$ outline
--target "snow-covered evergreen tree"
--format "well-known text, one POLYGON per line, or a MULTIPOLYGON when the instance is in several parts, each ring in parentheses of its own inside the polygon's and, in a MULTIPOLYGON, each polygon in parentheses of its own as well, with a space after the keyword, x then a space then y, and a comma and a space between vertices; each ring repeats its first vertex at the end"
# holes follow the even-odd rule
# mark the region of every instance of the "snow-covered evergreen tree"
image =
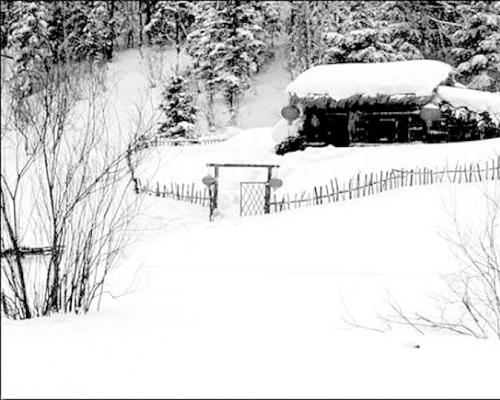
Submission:
POLYGON ((48 70, 52 63, 52 53, 50 47, 48 28, 48 12, 43 2, 37 1, 19 1, 14 3, 13 8, 13 21, 7 39, 7 43, 13 50, 13 55, 15 63, 14 70, 15 82, 14 86, 16 96, 22 98, 30 94, 35 90, 42 73, 48 70))
POLYGON ((13 20, 13 1, 4 1, 0 3, 0 49, 4 49, 8 44, 8 36, 10 31, 13 20))
POLYGON ((329 32, 326 36, 326 44, 328 48, 323 59, 324 63, 344 63, 355 62, 362 63, 395 61, 417 59, 423 58, 421 52, 413 43, 418 40, 418 33, 410 23, 406 21, 403 10, 399 8, 396 2, 373 2, 353 1, 351 2, 339 2, 338 7, 339 14, 337 31, 329 32))
POLYGON ((261 48, 261 51, 256 55, 255 60, 257 67, 257 71, 265 64, 274 57, 273 49, 275 44, 276 37, 283 31, 283 26, 280 7, 277 1, 253 1, 251 3, 254 8, 256 15, 256 23, 263 28, 257 32, 255 37, 267 45, 261 48))
POLYGON ((215 30, 212 23, 217 17, 217 11, 214 2, 200 2, 195 4, 194 10, 195 18, 193 25, 193 31, 187 36, 186 47, 188 53, 193 59, 192 73, 195 80, 203 86, 207 109, 204 110, 208 123, 209 129, 213 129, 215 121, 214 110, 214 101, 217 90, 215 67, 217 63, 216 55, 215 51, 217 43, 217 30, 215 30))
POLYGON ((88 56, 95 59, 111 60, 113 52, 113 42, 115 37, 114 30, 114 23, 111 6, 112 2, 100 1, 95 1, 90 8, 89 24, 85 27, 84 32, 87 46, 86 51, 88 56))
POLYGON ((151 20, 144 28, 144 31, 147 32, 153 44, 161 46, 176 44, 177 49, 188 34, 189 29, 194 20, 193 9, 193 3, 188 1, 159 1, 155 4, 151 20))
POLYGON ((114 29, 115 22, 112 16, 114 10, 109 3, 102 1, 86 2, 88 1, 76 1, 67 3, 66 15, 68 15, 66 26, 66 33, 65 46, 70 54, 70 58, 77 61, 84 60, 109 60, 112 58, 115 34, 114 29))
POLYGON ((259 57, 267 46, 258 36, 262 33, 261 17, 253 4, 237 0, 230 0, 223 2, 204 2, 199 5, 193 31, 188 37, 187 47, 188 53, 194 58, 194 67, 196 76, 203 81, 204 87, 212 101, 215 92, 220 91, 224 94, 230 113, 232 123, 236 121, 238 107, 242 94, 249 88, 252 74, 256 71, 259 57))
POLYGON ((135 42, 137 32, 138 34, 140 19, 140 4, 132 1, 126 1, 128 2, 121 3, 115 12, 114 19, 116 23, 115 26, 115 32, 117 37, 121 37, 126 48, 135 47, 133 46, 140 41, 135 42))
POLYGON ((265 50, 266 44, 257 38, 262 29, 258 24, 259 16, 252 5, 239 0, 233 0, 221 7, 219 11, 221 30, 225 31, 217 51, 217 56, 219 63, 216 69, 218 76, 215 81, 222 89, 229 108, 232 123, 236 122, 238 106, 242 95, 250 86, 252 74, 257 70, 259 57, 265 50))
POLYGON ((336 6, 330 2, 314 1, 307 2, 303 1, 292 1, 287 27, 289 39, 287 67, 293 77, 307 69, 322 62, 324 51, 324 36, 329 30, 334 28, 330 24, 330 15, 332 12, 332 8, 336 6))
POLYGON ((477 1, 466 4, 457 5, 457 11, 461 16, 459 27, 453 34, 452 39, 454 43, 452 50, 457 68, 459 80, 466 84, 471 88, 476 89, 494 91, 500 91, 500 1, 491 2, 483 1, 477 1))
POLYGON ((456 27, 458 15, 456 11, 458 1, 442 1, 426 0, 410 1, 406 0, 404 1, 391 1, 391 5, 399 14, 398 19, 409 25, 411 33, 409 41, 418 48, 424 58, 440 60, 451 64, 453 61, 449 50, 452 44, 451 39, 452 28, 456 27))
POLYGON ((195 97, 191 90, 185 73, 175 73, 169 79, 162 93, 162 102, 160 106, 164 116, 164 120, 161 124, 158 132, 161 136, 174 137, 192 137, 194 133, 194 128, 196 120, 196 115, 198 110, 195 104, 195 97))

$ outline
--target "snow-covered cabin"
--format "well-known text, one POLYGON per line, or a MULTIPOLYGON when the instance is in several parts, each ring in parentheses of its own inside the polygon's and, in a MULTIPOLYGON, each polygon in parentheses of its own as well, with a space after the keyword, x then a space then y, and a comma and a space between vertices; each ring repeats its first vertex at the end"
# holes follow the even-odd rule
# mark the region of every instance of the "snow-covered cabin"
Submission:
POLYGON ((287 86, 286 92, 289 96, 290 105, 298 107, 302 121, 301 135, 310 143, 329 144, 344 146, 354 142, 404 142, 446 137, 449 133, 441 114, 441 104, 447 104, 453 107, 464 107, 470 111, 490 113, 495 119, 494 112, 500 112, 498 94, 487 93, 455 87, 456 83, 453 78, 453 68, 446 63, 432 60, 414 60, 382 63, 365 63, 321 65, 306 70, 287 86))

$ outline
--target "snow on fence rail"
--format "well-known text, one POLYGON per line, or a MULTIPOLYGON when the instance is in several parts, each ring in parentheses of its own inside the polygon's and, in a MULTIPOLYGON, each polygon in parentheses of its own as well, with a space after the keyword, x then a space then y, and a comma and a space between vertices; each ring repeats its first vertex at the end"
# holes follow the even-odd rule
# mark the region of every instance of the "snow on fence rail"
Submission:
POLYGON ((461 166, 457 164, 454 170, 445 169, 435 170, 427 168, 420 168, 408 170, 402 169, 394 169, 384 172, 364 174, 359 173, 347 183, 340 185, 337 178, 330 180, 329 185, 315 186, 311 192, 307 193, 296 194, 291 197, 288 193, 278 200, 275 194, 270 204, 271 212, 279 212, 304 206, 319 205, 327 202, 332 203, 371 195, 399 188, 425 185, 444 182, 455 183, 479 182, 487 180, 500 180, 500 156, 485 163, 482 168, 479 162, 461 166))
POLYGON ((199 138, 195 139, 181 138, 173 139, 175 138, 156 138, 149 140, 145 140, 139 143, 134 147, 133 151, 136 152, 149 148, 157 147, 162 146, 174 146, 197 145, 215 144, 217 143, 224 142, 228 138, 220 137, 214 137, 212 138, 208 137, 206 138, 199 138))
POLYGON ((155 187, 151 187, 148 183, 141 185, 141 181, 138 179, 138 187, 137 194, 144 193, 150 195, 154 195, 158 197, 168 198, 176 200, 188 202, 205 206, 209 206, 210 202, 210 197, 207 188, 201 190, 196 187, 194 182, 190 184, 180 183, 182 184, 174 183, 170 183, 170 185, 161 185, 157 181, 155 187))

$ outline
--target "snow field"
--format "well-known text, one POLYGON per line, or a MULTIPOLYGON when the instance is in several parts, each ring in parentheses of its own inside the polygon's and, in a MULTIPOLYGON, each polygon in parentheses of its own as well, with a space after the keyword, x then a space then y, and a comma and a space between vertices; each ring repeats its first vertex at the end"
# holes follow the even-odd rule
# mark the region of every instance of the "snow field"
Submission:
MULTIPOLYGON (((342 319, 349 312, 359 324, 381 328, 377 313, 388 314, 387 295, 408 309, 434 312, 430 295, 447 293, 441 276, 458 271, 459 264, 440 235, 452 230, 450 213, 455 209, 464 220, 478 225, 484 216, 483 191, 499 192, 498 182, 406 188, 355 200, 257 217, 235 218, 240 180, 262 180, 263 171, 222 169, 221 174, 221 218, 208 223, 208 210, 198 205, 144 196, 141 217, 134 228, 135 242, 125 250, 121 264, 111 275, 100 310, 83 316, 60 315, 28 321, 2 321, 2 394, 6 397, 107 397, 283 397, 499 397, 498 373, 499 341, 435 334, 420 336, 409 328, 383 333, 353 328, 342 319)), ((271 128, 257 128, 265 112, 274 108, 277 76, 270 70, 259 91, 272 98, 250 99, 242 109, 243 130, 222 144, 202 146, 156 148, 144 154, 146 162, 140 168, 141 177, 151 182, 201 182, 208 162, 267 162, 280 164, 277 174, 285 184, 276 194, 307 190, 336 176, 342 181, 358 173, 405 167, 436 167, 488 160, 500 153, 499 139, 478 142, 428 145, 419 144, 370 147, 308 149, 281 157, 274 154, 271 128)), ((116 119, 124 125, 132 103, 146 90, 147 82, 137 69, 138 55, 132 50, 119 54, 110 71, 116 79, 116 119)), ((148 104, 153 115, 154 99, 148 104)))
MULTIPOLYGON (((400 395, 449 397, 478 396, 494 397, 498 395, 495 364, 500 354, 500 345, 494 341, 439 335, 418 336, 410 330, 382 333, 354 329, 341 319, 348 310, 359 324, 381 327, 374 313, 388 312, 385 300, 388 293, 403 306, 426 311, 432 304, 427 296, 445 288, 439 275, 456 271, 457 262, 437 235, 449 228, 446 204, 452 204, 468 218, 475 219, 482 213, 480 207, 471 208, 470 204, 481 204, 482 190, 495 190, 496 186, 490 184, 481 188, 474 185, 435 186, 383 193, 379 196, 261 217, 224 220, 198 225, 197 229, 178 230, 166 216, 162 230, 152 225, 135 247, 128 249, 125 262, 113 277, 113 292, 116 296, 120 284, 131 293, 113 300, 106 298, 100 312, 81 317, 61 316, 22 322, 5 321, 2 325, 5 394, 11 397, 66 397, 77 391, 84 397, 242 397, 285 397, 396 396, 400 395), (23 373, 32 376, 29 386, 21 382, 23 373), (52 361, 57 347, 57 363, 52 361), (53 376, 60 377, 54 385, 53 376)), ((150 217, 160 220, 165 212, 152 207, 150 217)), ((187 203, 184 207, 186 215, 192 210, 187 203)))

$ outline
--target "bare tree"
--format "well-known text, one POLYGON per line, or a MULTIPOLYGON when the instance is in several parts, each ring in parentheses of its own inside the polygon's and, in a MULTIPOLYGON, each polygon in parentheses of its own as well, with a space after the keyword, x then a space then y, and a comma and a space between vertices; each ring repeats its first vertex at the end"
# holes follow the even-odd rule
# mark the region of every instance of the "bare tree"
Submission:
POLYGON ((127 163, 127 155, 140 137, 146 135, 139 123, 127 138, 119 137, 117 125, 113 127, 101 75, 91 65, 86 72, 77 78, 62 65, 40 75, 40 87, 36 93, 2 111, 7 122, 2 128, 2 163, 0 193, 0 210, 2 223, 1 260, 2 287, 1 292, 1 310, 10 318, 28 318, 58 312, 87 312, 100 298, 109 272, 116 265, 122 250, 130 239, 130 225, 138 214, 137 196, 132 191, 132 182, 127 163), (39 257, 27 255, 37 249, 39 257), (28 153, 23 143, 30 141, 28 153), (15 113, 15 118, 8 117, 15 113))

